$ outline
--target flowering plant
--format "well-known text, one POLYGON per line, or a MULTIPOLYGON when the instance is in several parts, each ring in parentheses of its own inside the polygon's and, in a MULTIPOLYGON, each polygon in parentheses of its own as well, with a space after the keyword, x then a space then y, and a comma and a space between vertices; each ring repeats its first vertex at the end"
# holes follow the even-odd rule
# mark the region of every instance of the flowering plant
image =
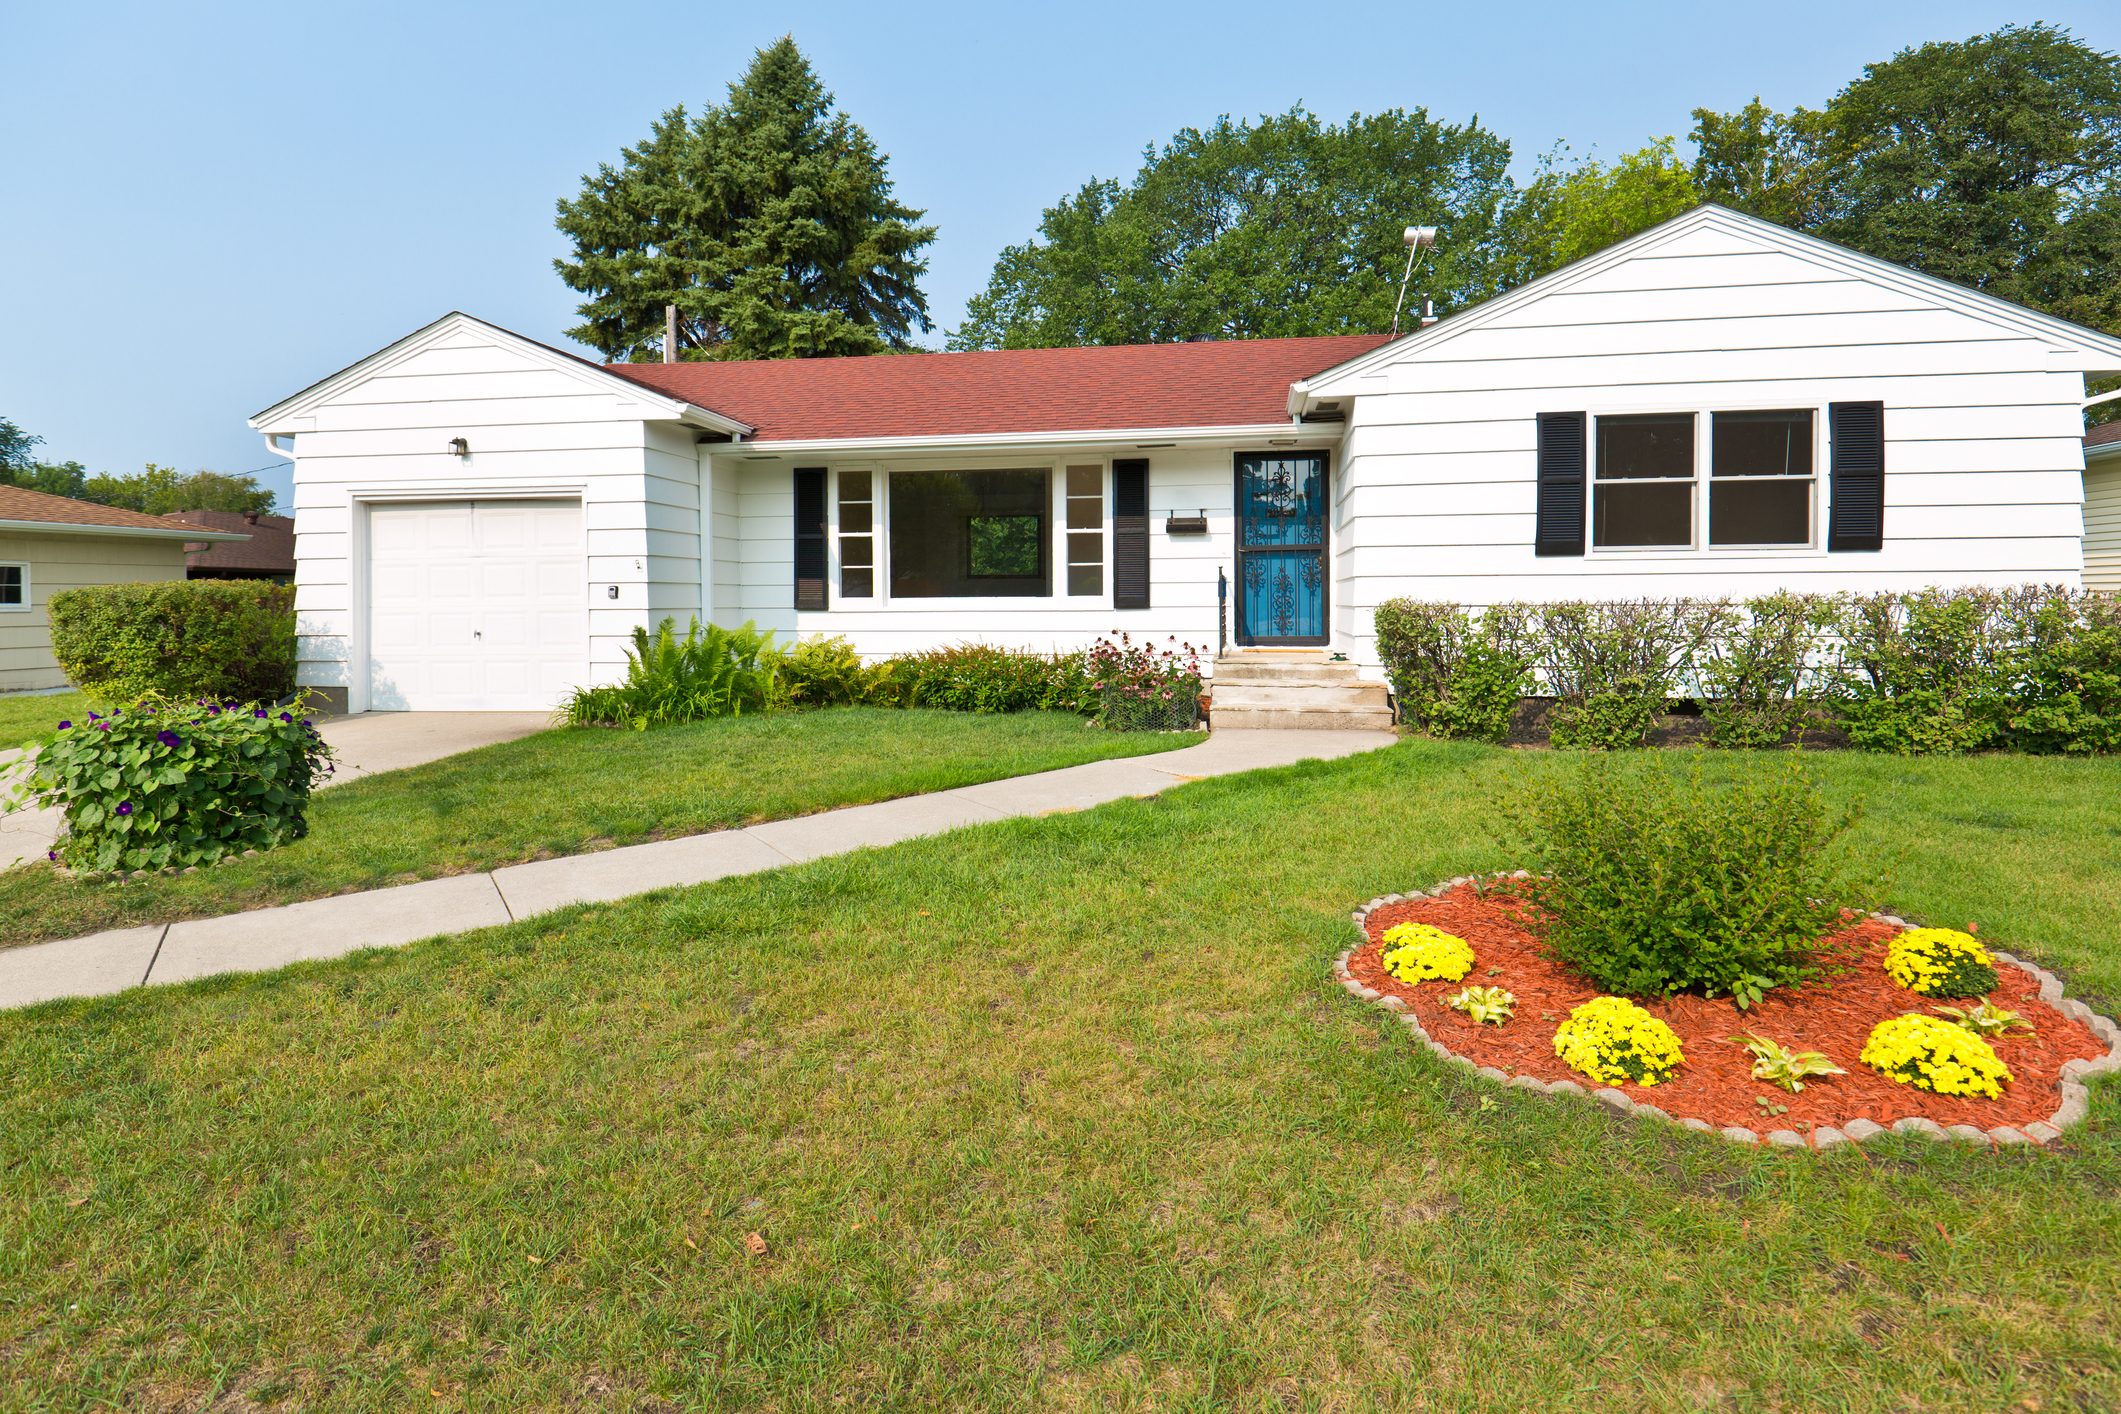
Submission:
POLYGON ((1992 958, 1971 934, 1943 928, 1918 928, 1904 931, 1891 941, 1883 966, 1889 977, 1899 985, 1920 995, 1942 997, 1971 997, 1983 995, 1998 984, 1992 958))
POLYGON ((1607 1085, 1629 1081, 1652 1087, 1669 1077, 1685 1061, 1677 1035, 1669 1026, 1629 1000, 1615 996, 1599 996, 1577 1006, 1557 1029, 1554 1041, 1555 1054, 1576 1071, 1607 1085))
POLYGON ((1859 1057, 1861 1061, 1900 1082, 1942 1095, 2000 1097, 2002 1086, 2014 1078, 1988 1041, 1974 1033, 1940 1017, 1910 1012, 1874 1026, 1859 1057))
POLYGON ((1198 720, 1202 678, 1199 650, 1170 636, 1162 648, 1146 642, 1137 645, 1126 632, 1119 632, 1116 639, 1100 638, 1087 655, 1090 683, 1099 700, 1099 721, 1115 730, 1181 730, 1191 728, 1198 720))
POLYGON ((1410 984, 1436 979, 1455 982, 1464 978, 1476 962, 1473 950, 1465 940, 1428 924, 1411 922, 1393 925, 1382 934, 1380 962, 1387 973, 1410 984))
POLYGON ((59 807, 68 828, 50 858, 87 872, 188 867, 251 849, 271 848, 306 833, 304 812, 313 782, 330 768, 330 751, 309 721, 282 709, 204 700, 186 704, 149 701, 81 721, 61 721, 56 732, 39 745, 27 775, 7 803, 59 807))

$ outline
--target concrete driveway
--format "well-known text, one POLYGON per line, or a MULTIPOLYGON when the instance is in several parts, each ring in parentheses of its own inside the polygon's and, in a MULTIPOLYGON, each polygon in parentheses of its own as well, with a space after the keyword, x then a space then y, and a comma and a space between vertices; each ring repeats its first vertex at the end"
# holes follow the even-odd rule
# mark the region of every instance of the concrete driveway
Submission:
MULTIPOLYGON (((469 750, 530 735, 551 725, 549 714, 529 712, 442 713, 438 712, 376 712, 319 720, 318 729, 337 757, 335 773, 320 784, 320 789, 378 773, 413 766, 469 750)), ((63 822, 57 808, 0 814, 0 868, 44 857, 56 840, 63 822)), ((0 782, 16 774, 0 761, 0 782)))

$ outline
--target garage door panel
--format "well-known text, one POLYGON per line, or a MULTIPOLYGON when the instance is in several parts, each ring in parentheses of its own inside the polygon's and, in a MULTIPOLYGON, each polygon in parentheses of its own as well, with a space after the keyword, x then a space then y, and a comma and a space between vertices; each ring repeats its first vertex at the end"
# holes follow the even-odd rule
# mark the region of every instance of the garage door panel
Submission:
POLYGON ((588 599, 579 502, 388 503, 369 508, 370 683, 374 707, 420 710, 543 710, 586 677, 588 599))

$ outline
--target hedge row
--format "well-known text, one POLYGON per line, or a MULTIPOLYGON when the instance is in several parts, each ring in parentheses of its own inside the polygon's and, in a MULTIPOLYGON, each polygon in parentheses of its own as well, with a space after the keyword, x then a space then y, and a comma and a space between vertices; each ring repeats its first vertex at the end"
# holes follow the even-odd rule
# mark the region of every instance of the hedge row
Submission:
POLYGON ((128 704, 150 696, 249 703, 278 701, 293 692, 296 642, 292 587, 259 581, 194 580, 113 584, 70 589, 52 596, 49 603, 51 642, 58 664, 75 685, 102 701, 128 704))
POLYGON ((1690 599, 1495 605, 1476 613, 1456 604, 1400 599, 1378 606, 1375 619, 1379 652, 1407 722, 1433 735, 1502 741, 1519 700, 1534 694, 1554 698, 1549 724, 1554 745, 1605 749, 1644 744, 1655 720, 1676 702, 1697 702, 1713 744, 1737 748, 1778 744, 1814 728, 1838 728, 1855 747, 1906 754, 1955 753, 1994 748, 2040 753, 2105 753, 2121 748, 2121 598, 2042 586, 1834 596, 1781 594, 1740 601, 1690 599))

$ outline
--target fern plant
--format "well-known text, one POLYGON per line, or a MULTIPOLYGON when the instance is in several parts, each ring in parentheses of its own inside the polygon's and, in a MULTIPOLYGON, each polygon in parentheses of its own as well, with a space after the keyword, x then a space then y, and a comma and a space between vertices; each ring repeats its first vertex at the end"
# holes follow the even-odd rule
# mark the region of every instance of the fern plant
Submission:
POLYGON ((653 633, 636 627, 623 681, 616 684, 576 687, 561 708, 562 718, 572 726, 623 726, 634 730, 765 710, 772 698, 778 662, 770 631, 760 631, 750 622, 735 630, 693 620, 684 637, 677 636, 672 619, 664 619, 653 633))

